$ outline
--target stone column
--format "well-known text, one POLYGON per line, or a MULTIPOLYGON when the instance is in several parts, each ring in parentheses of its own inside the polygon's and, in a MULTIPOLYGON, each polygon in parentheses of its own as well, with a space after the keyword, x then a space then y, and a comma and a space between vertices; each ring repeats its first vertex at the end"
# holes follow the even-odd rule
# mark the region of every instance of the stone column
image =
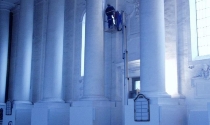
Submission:
POLYGON ((165 91, 165 45, 164 14, 164 0, 140 0, 140 57, 141 63, 140 67, 141 81, 141 93, 146 95, 147 96, 152 96, 157 97, 168 96, 166 92, 165 91))
POLYGON ((86 3, 86 34, 85 41, 86 39, 85 48, 85 65, 84 70, 85 68, 84 75, 84 95, 83 99, 88 100, 104 100, 104 49, 104 41, 103 14, 103 0, 87 0, 86 3))
POLYGON ((63 45, 64 25, 64 0, 49 0, 48 3, 48 13, 47 30, 47 34, 45 52, 44 79, 43 93, 43 97, 42 101, 53 102, 62 102, 62 73, 63 45))
POLYGON ((29 102, 30 98, 30 83, 31 69, 32 49, 32 45, 33 25, 33 10, 34 0, 21 0, 20 3, 20 10, 17 36, 16 51, 16 52, 12 54, 16 54, 15 59, 15 70, 12 70, 14 75, 14 81, 12 87, 13 85, 13 91, 11 91, 12 99, 13 100, 17 102, 29 102))
POLYGON ((9 34, 9 25, 10 19, 9 21, 10 14, 10 10, 14 5, 11 3, 6 2, 4 1, 0 1, 0 103, 4 103, 5 101, 5 97, 6 81, 7 67, 8 51, 9 34))

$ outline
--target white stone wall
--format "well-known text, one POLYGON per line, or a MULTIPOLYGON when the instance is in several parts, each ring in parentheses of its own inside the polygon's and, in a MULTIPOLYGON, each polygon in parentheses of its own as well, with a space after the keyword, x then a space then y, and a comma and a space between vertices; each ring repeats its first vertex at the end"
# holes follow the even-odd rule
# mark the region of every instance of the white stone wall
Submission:
POLYGON ((188 108, 188 112, 191 110, 207 110, 207 102, 209 102, 210 101, 209 94, 210 83, 209 78, 208 80, 209 75, 205 76, 200 75, 205 72, 205 66, 208 66, 210 63, 210 59, 194 61, 192 61, 191 54, 191 44, 190 23, 190 14, 189 1, 182 0, 178 0, 180 1, 177 1, 177 37, 178 47, 177 51, 178 53, 178 69, 179 91, 184 95, 186 99, 186 103, 188 108))
POLYGON ((169 1, 165 1, 165 22, 165 72, 166 78, 165 76, 166 91, 169 94, 173 97, 175 97, 179 96, 179 94, 177 90, 178 89, 178 85, 177 66, 177 44, 178 46, 177 39, 177 9, 176 2, 175 0, 171 0, 169 1))
POLYGON ((140 57, 140 41, 139 43, 140 37, 140 20, 139 9, 140 5, 139 0, 127 0, 125 3, 126 7, 125 8, 126 15, 127 33, 128 49, 128 57, 129 61, 136 60, 138 60, 140 57))

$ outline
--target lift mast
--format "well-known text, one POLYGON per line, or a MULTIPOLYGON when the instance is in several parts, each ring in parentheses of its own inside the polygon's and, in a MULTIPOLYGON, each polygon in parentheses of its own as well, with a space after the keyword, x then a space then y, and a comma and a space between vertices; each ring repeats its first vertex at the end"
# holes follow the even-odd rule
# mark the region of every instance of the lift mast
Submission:
POLYGON ((124 101, 124 105, 127 105, 128 103, 128 79, 129 81, 128 72, 128 57, 127 42, 127 32, 126 25, 125 12, 123 11, 121 12, 122 18, 122 57, 124 61, 124 80, 123 87, 124 101))

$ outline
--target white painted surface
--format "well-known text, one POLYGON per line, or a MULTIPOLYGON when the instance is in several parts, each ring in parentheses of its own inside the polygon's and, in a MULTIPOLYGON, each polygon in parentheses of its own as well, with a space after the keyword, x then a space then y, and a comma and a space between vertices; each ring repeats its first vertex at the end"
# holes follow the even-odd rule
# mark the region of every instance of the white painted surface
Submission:
MULTIPOLYGON (((88 125, 110 125, 111 123, 111 109, 115 108, 113 105, 113 103, 111 103, 108 101, 100 101, 96 100, 98 101, 85 101, 73 102, 72 106, 70 108, 70 124, 75 125, 83 125, 84 123, 88 125)), ((113 118, 112 120, 114 120, 113 118)))
POLYGON ((150 121, 148 121, 138 122, 134 121, 134 106, 133 108, 134 103, 133 99, 129 99, 128 105, 125 106, 125 125, 140 125, 138 124, 145 125, 186 125, 187 123, 186 110, 186 106, 182 104, 178 104, 179 102, 179 100, 167 99, 166 100, 162 99, 151 99, 150 102, 150 121))
POLYGON ((189 114, 189 118, 188 125, 199 125, 197 124, 204 125, 208 125, 209 124, 208 113, 207 111, 190 111, 189 114))
POLYGON ((12 124, 19 125, 31 124, 31 117, 32 113, 31 113, 33 106, 33 105, 26 103, 24 103, 20 102, 22 103, 17 103, 13 105, 13 109, 14 109, 12 113, 12 117, 13 116, 15 120, 11 121, 14 123, 12 124))
POLYGON ((33 108, 32 111, 31 121, 31 125, 38 125, 36 124, 43 125, 48 125, 48 109, 44 108, 41 108, 37 109, 33 108), (38 116, 40 117, 37 117, 38 116))
POLYGON ((136 122, 134 119, 134 103, 133 99, 129 99, 128 105, 125 106, 125 125, 136 125, 140 124, 145 125, 159 125, 159 106, 156 104, 150 105, 150 121, 140 122, 136 122))
POLYGON ((70 110, 70 124, 73 125, 83 125, 84 123, 88 125, 93 125, 93 108, 89 107, 71 107, 70 110))
POLYGON ((68 125, 69 123, 70 113, 69 108, 69 104, 67 103, 36 103, 35 105, 34 103, 34 108, 32 110, 31 125, 68 125), (40 117, 37 117, 38 116, 40 117))

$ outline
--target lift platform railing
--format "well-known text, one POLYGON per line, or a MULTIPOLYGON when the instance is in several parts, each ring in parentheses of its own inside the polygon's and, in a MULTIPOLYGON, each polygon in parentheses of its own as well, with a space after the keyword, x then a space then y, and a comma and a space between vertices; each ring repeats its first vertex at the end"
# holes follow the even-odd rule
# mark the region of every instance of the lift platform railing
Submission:
POLYGON ((111 32, 112 33, 113 32, 122 31, 122 24, 123 26, 122 17, 122 11, 121 13, 118 11, 114 11, 114 16, 113 14, 112 19, 110 19, 109 20, 111 20, 113 21, 113 25, 109 28, 108 29, 108 19, 107 18, 104 18, 107 20, 104 21, 105 23, 106 24, 104 30, 105 28, 105 32, 111 32))

